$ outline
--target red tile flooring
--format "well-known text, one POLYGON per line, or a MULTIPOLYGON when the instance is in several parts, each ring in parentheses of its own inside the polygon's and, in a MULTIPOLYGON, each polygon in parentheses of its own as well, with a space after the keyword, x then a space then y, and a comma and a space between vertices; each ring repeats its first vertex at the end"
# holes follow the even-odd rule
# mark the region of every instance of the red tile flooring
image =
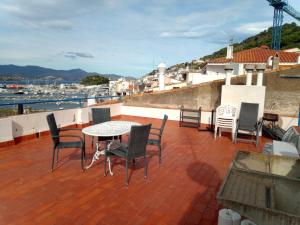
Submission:
MULTIPOLYGON (((242 143, 232 144, 230 138, 225 135, 215 141, 211 132, 199 132, 193 128, 178 127, 178 122, 168 120, 163 139, 162 165, 158 164, 157 150, 154 146, 148 147, 148 179, 143 178, 143 159, 137 160, 136 165, 131 165, 129 186, 124 185, 125 170, 123 161, 119 159, 114 159, 114 176, 103 177, 103 158, 94 166, 85 172, 81 172, 79 151, 73 149, 63 150, 60 155, 59 166, 52 174, 50 169, 52 150, 52 143, 49 136, 27 141, 14 146, 0 148, 0 224, 77 224, 136 225, 140 224, 149 225, 170 225, 217 224, 218 206, 216 200, 216 194, 237 149, 256 151, 260 151, 267 140, 263 139, 258 149, 251 143, 242 143)), ((117 120, 127 120, 145 123, 151 122, 155 127, 160 127, 161 120, 137 117, 122 116, 117 120)), ((93 151, 90 141, 87 137, 87 162, 90 162, 93 151)))

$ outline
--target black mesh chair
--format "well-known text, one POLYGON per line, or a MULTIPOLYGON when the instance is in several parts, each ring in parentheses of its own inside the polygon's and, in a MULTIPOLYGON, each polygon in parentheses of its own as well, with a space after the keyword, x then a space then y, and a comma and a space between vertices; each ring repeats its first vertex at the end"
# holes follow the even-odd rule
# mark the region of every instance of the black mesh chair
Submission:
POLYGON ((106 167, 107 157, 113 156, 117 156, 125 159, 126 163, 126 169, 125 184, 128 185, 128 162, 131 160, 135 161, 135 158, 144 157, 144 173, 145 179, 147 176, 147 169, 146 150, 147 142, 149 135, 151 127, 151 123, 146 125, 138 126, 132 126, 129 137, 128 144, 129 145, 127 145, 120 143, 119 146, 114 149, 110 150, 106 150, 105 154, 104 167, 104 173, 106 176, 107 172, 106 167))
POLYGON ((62 129, 57 128, 57 124, 53 113, 47 115, 47 120, 52 138, 53 142, 53 147, 52 168, 52 172, 54 168, 55 154, 56 152, 56 162, 58 162, 59 150, 65 148, 80 148, 81 150, 81 164, 82 170, 84 170, 85 152, 85 146, 84 139, 81 137, 77 135, 61 135, 62 130, 63 131, 72 130, 80 130, 81 132, 81 129, 73 128, 60 128, 62 129), (62 136, 63 137, 72 138, 77 139, 77 141, 61 141, 62 136))
POLYGON ((159 159, 159 163, 161 163, 161 141, 162 137, 166 122, 167 122, 168 116, 166 115, 165 114, 160 128, 155 128, 153 127, 151 128, 150 137, 148 141, 149 146, 150 145, 154 145, 158 146, 159 159))
POLYGON ((235 134, 235 144, 237 140, 248 141, 255 142, 257 147, 259 143, 259 132, 261 128, 262 123, 258 121, 258 116, 259 104, 253 103, 246 103, 242 102, 240 111, 239 118, 237 121, 236 129, 235 134), (255 140, 250 139, 252 140, 237 138, 238 134, 239 131, 243 131, 250 132, 251 135, 255 135, 256 136, 255 140))

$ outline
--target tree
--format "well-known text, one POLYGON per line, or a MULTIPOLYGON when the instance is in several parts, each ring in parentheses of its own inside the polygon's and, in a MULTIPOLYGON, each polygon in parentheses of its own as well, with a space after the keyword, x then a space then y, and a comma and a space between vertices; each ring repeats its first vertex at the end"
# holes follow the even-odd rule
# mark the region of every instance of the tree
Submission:
POLYGON ((109 79, 105 77, 98 75, 89 75, 91 76, 87 76, 80 81, 80 84, 88 86, 86 85, 98 85, 105 84, 109 83, 109 79))

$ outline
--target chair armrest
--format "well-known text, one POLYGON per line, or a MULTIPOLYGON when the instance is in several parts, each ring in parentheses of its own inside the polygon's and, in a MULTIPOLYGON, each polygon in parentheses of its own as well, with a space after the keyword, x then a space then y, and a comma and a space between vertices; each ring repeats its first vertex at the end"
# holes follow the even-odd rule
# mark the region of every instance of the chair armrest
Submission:
POLYGON ((154 130, 159 130, 160 131, 162 129, 158 128, 152 127, 150 128, 154 130))
POLYGON ((72 130, 76 130, 80 131, 83 129, 79 128, 60 128, 59 131, 65 131, 72 130))
POLYGON ((256 125, 256 129, 259 130, 261 129, 262 125, 262 121, 260 120, 258 121, 257 121, 256 125))
POLYGON ((83 144, 84 142, 83 138, 77 135, 55 135, 51 137, 55 138, 68 137, 72 138, 76 138, 80 139, 80 140, 83 144))
POLYGON ((150 135, 154 135, 160 137, 161 137, 161 135, 157 133, 151 133, 150 131, 150 135))

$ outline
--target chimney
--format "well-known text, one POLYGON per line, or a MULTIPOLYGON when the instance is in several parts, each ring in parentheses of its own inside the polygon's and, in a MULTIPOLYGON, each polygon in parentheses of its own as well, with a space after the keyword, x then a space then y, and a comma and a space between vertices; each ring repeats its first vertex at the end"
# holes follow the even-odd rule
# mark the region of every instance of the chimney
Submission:
POLYGON ((227 52, 226 59, 233 59, 233 45, 231 44, 230 43, 227 47, 227 52))
POLYGON ((247 64, 245 67, 247 75, 246 76, 246 86, 251 86, 252 84, 252 75, 255 68, 254 65, 250 64, 247 64))
POLYGON ((164 63, 160 63, 158 66, 159 78, 159 90, 165 90, 165 83, 164 79, 165 77, 166 65, 164 63))
POLYGON ((225 68, 226 76, 225 85, 230 85, 231 83, 231 78, 233 70, 233 67, 230 65, 226 65, 225 68))
POLYGON ((265 69, 266 69, 266 65, 264 64, 259 64, 256 66, 257 76, 257 86, 262 86, 263 84, 263 77, 265 69))
POLYGON ((279 64, 280 60, 279 57, 280 57, 278 53, 276 53, 273 59, 272 69, 275 70, 279 68, 279 64))

